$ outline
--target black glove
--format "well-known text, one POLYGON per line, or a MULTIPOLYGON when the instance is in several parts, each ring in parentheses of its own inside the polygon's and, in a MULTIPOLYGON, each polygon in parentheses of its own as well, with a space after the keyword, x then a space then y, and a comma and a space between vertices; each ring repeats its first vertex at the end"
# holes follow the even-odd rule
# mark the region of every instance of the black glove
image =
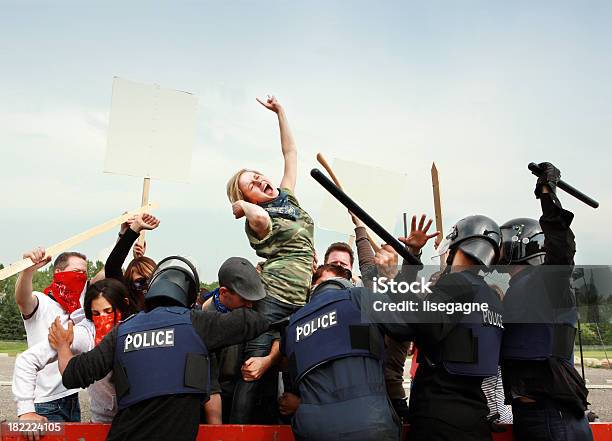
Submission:
POLYGON ((535 190, 534 192, 537 199, 539 199, 542 193, 542 188, 545 184, 549 187, 552 193, 556 193, 556 188, 557 184, 561 177, 561 172, 555 166, 548 162, 538 163, 538 167, 543 171, 542 175, 538 177, 535 190))

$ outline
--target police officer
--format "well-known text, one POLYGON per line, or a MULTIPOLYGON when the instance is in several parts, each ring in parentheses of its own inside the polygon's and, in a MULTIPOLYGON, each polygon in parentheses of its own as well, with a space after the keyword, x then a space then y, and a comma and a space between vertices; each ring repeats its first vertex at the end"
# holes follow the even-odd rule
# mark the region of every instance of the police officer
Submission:
POLYGON ((383 368, 381 358, 384 347, 383 334, 377 326, 362 323, 359 302, 365 288, 353 288, 351 281, 341 277, 328 277, 333 268, 326 268, 330 271, 320 271, 320 279, 313 282, 317 285, 312 292, 309 303, 292 315, 281 341, 281 352, 288 358, 291 381, 302 400, 292 420, 292 427, 296 440, 400 440, 400 426, 386 393, 383 368))
MULTIPOLYGON (((491 431, 487 416, 489 412, 486 398, 481 388, 483 379, 497 374, 503 329, 502 305, 498 295, 478 272, 487 270, 499 257, 501 239, 499 227, 491 218, 475 214, 459 221, 438 247, 437 255, 446 256, 446 268, 425 296, 409 292, 391 296, 391 300, 409 300, 415 304, 410 310, 395 313, 389 311, 377 312, 373 302, 384 301, 384 296, 373 294, 367 304, 370 320, 376 321, 389 334, 397 340, 413 340, 418 348, 418 366, 411 390, 409 404, 410 440, 491 440, 491 431)), ((421 267, 404 264, 401 272, 395 281, 410 281, 421 267)), ((378 254, 391 253, 391 248, 386 244, 377 255, 379 263, 384 262, 378 254)), ((399 238, 407 245, 411 245, 409 238, 399 238)))
POLYGON ((546 173, 537 180, 535 195, 540 201, 542 209, 540 220, 521 218, 510 220, 501 227, 503 242, 500 264, 508 265, 500 268, 511 274, 510 284, 504 298, 505 318, 505 330, 502 349, 502 372, 507 404, 512 404, 515 438, 520 439, 539 440, 570 439, 578 441, 594 439, 584 414, 588 393, 584 382, 573 366, 573 351, 576 328, 576 302, 570 287, 570 279, 574 265, 575 241, 570 226, 574 215, 563 208, 555 193, 556 185, 560 178, 560 172, 550 163, 538 164, 546 173))
POLYGON ((110 332, 92 351, 73 357, 63 373, 63 382, 71 387, 85 387, 112 372, 117 394, 119 410, 114 419, 108 435, 108 440, 194 440, 197 435, 201 403, 209 398, 210 382, 208 353, 219 348, 252 339, 268 329, 269 322, 256 312, 243 308, 225 314, 191 310, 199 289, 199 279, 194 266, 185 258, 173 256, 162 260, 152 275, 145 299, 146 310, 128 318, 110 332))
POLYGON ((498 295, 486 282, 479 272, 488 270, 489 266, 497 262, 501 239, 499 226, 491 219, 481 215, 473 215, 460 220, 441 243, 436 253, 441 256, 447 255, 446 268, 424 301, 440 304, 486 305, 487 312, 474 308, 473 312, 434 315, 425 313, 414 327, 414 342, 419 349, 418 366, 410 396, 409 408, 410 440, 491 440, 490 426, 486 418, 488 414, 487 400, 481 388, 483 378, 497 375, 503 328, 502 306, 498 295))

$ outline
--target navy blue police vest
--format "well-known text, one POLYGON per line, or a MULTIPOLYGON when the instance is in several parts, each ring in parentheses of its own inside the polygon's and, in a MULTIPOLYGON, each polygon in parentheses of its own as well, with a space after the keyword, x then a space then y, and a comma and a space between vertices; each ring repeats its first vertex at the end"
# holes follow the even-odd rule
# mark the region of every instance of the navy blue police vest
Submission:
POLYGON ((572 357, 576 332, 577 314, 575 307, 567 308, 561 312, 551 311, 549 323, 525 323, 515 322, 521 320, 521 309, 530 307, 532 296, 547 294, 539 291, 546 289, 538 279, 538 272, 532 272, 511 285, 508 289, 504 298, 504 305, 509 316, 509 320, 505 327, 502 349, 502 359, 527 360, 544 360, 553 357, 561 358, 572 361, 572 357))
POLYGON ((462 319, 436 348, 423 351, 428 361, 437 364, 441 363, 447 372, 458 375, 488 377, 497 375, 503 334, 503 307, 500 299, 496 292, 480 277, 468 271, 458 272, 472 284, 476 293, 471 303, 483 303, 488 305, 488 311, 473 311, 469 314, 465 314, 462 319))
POLYGON ((350 291, 331 288, 315 294, 309 303, 292 315, 285 334, 284 351, 289 359, 290 373, 293 381, 297 383, 311 370, 322 364, 335 359, 354 356, 380 358, 384 345, 381 334, 371 329, 370 325, 361 322, 361 312, 355 303, 351 300, 350 291))
POLYGON ((113 377, 117 392, 119 410, 125 408, 147 399, 160 396, 178 394, 192 394, 201 395, 204 400, 210 393, 210 382, 208 350, 193 328, 189 309, 182 307, 159 307, 147 313, 141 312, 119 325, 113 377))

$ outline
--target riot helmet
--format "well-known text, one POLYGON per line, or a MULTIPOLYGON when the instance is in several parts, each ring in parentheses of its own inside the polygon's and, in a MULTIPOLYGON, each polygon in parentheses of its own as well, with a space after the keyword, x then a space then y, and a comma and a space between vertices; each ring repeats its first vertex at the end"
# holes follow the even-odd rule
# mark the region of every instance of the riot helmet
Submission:
POLYGON ((174 301, 188 308, 194 304, 199 290, 199 279, 197 271, 192 263, 184 257, 178 256, 171 256, 163 259, 159 262, 150 279, 148 291, 145 296, 145 303, 152 299, 165 297, 174 301))
POLYGON ((476 261, 481 265, 488 266, 496 263, 500 256, 501 234, 500 229, 496 222, 488 217, 481 215, 474 215, 463 218, 456 223, 438 247, 434 256, 442 256, 449 251, 446 264, 451 265, 457 248, 476 261))
POLYGON ((500 259, 499 263, 504 265, 513 264, 518 264, 539 265, 543 264, 545 256, 544 241, 544 233, 538 221, 534 219, 526 218, 516 218, 505 223, 500 227, 502 235, 502 246, 500 259))

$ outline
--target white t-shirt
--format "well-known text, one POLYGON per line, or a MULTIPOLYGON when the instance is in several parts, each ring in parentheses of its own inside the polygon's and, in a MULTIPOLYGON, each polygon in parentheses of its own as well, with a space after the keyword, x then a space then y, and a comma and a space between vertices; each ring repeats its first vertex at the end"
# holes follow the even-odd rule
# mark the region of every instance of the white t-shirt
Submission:
MULTIPOLYGON (((12 387, 14 397, 17 404, 17 414, 21 415, 30 412, 34 412, 34 396, 37 376, 43 368, 52 362, 57 363, 57 353, 47 341, 43 341, 31 347, 16 359, 12 387)), ((90 399, 91 421, 97 423, 110 423, 117 411, 117 403, 114 386, 111 381, 112 371, 104 379, 95 382, 88 388, 90 399)), ((95 346, 95 327, 92 321, 86 319, 79 322, 74 328, 73 340, 71 349, 74 354, 90 351, 95 346)))
MULTIPOLYGON (((37 292, 32 292, 38 298, 38 306, 34 314, 29 318, 24 320, 24 324, 27 336, 28 347, 32 347, 37 344, 43 341, 47 341, 49 327, 54 321, 59 315, 62 325, 66 327, 67 320, 71 318, 75 324, 81 321, 84 317, 84 313, 82 308, 75 311, 69 316, 61 307, 58 303, 53 300, 43 293, 37 292)), ((61 376, 59 372, 57 361, 49 364, 39 372, 36 382, 35 397, 34 403, 44 403, 68 396, 79 391, 79 389, 72 389, 68 390, 63 386, 61 376)), ((81 296, 81 304, 83 304, 83 293, 81 296)))

